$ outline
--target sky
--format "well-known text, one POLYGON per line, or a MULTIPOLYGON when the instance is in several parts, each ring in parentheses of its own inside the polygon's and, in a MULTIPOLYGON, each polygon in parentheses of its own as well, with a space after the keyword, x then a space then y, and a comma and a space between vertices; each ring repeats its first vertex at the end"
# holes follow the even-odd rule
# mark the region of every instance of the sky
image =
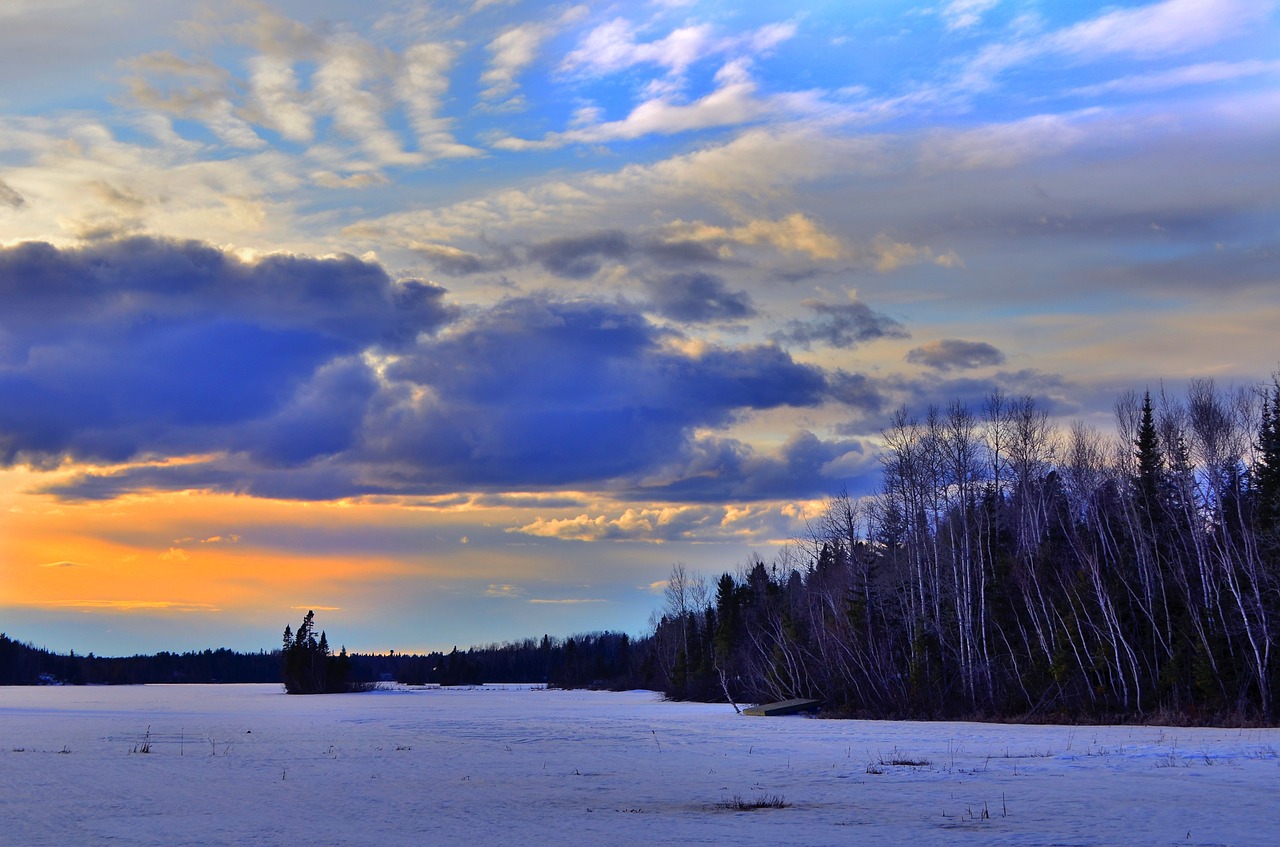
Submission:
POLYGON ((643 633, 675 563, 711 577, 781 553, 833 495, 877 490, 881 432, 894 412, 964 401, 977 411, 991 390, 1032 397, 1056 419, 1109 431, 1118 394, 1208 378, 1227 388, 1269 380, 1280 356, 1280 13, 1274 0, 831 2, 447 2, 3 0, 0 24, 0 631, 45 647, 110 655, 207 648, 268 649, 311 608, 333 643, 362 651, 416 651, 604 629, 643 633))

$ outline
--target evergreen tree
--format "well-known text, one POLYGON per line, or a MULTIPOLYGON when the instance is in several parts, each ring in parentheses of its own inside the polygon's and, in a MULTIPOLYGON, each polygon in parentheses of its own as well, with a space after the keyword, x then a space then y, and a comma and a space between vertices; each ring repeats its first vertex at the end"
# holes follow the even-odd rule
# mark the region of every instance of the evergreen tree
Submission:
POLYGON ((1253 472, 1254 499, 1260 528, 1273 546, 1277 544, 1276 535, 1280 534, 1280 376, 1276 376, 1270 394, 1264 394, 1261 420, 1257 441, 1258 457, 1253 472))
POLYGON ((1164 461, 1155 422, 1150 392, 1146 391, 1144 397, 1138 429, 1134 442, 1137 465, 1135 475, 1135 482, 1138 498, 1138 504, 1147 520, 1154 522, 1159 513, 1159 506, 1164 474, 1164 461))

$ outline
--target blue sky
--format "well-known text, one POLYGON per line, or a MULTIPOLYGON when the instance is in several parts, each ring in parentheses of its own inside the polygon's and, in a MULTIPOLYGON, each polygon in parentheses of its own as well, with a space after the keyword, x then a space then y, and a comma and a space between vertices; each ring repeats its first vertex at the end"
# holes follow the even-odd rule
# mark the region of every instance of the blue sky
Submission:
POLYGON ((1274 2, 1215 0, 1096 4, 971 0, 931 3, 402 3, 7 2, 0 11, 0 495, 0 629, 47 646, 110 653, 218 646, 265 648, 308 607, 352 649, 422 649, 609 627, 641 632, 673 562, 713 576, 759 554, 772 561, 831 494, 875 492, 880 431, 895 408, 980 400, 993 389, 1036 398, 1056 418, 1108 430, 1119 392, 1206 378, 1237 387, 1266 380, 1280 361, 1274 330, 1280 315, 1280 15, 1274 2))

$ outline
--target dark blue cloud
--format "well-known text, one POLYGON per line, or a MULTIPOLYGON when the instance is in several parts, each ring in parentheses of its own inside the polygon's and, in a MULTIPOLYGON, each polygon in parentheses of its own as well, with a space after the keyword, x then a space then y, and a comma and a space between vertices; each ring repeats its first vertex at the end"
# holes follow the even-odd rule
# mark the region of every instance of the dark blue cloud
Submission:
POLYGON ((711 321, 737 320, 753 316, 756 312, 748 294, 743 291, 730 291, 722 277, 704 272, 670 274, 645 279, 643 284, 649 295, 651 307, 659 314, 670 319, 689 323, 711 321))
MULTIPOLYGON (((125 469, 86 472, 46 490, 64 498, 108 498, 133 490, 194 488, 294 499, 328 499, 347 496, 607 487, 672 498, 766 497, 822 493, 828 486, 822 467, 850 447, 806 437, 766 456, 739 442, 707 436, 753 412, 781 407, 816 407, 835 398, 851 405, 876 401, 854 378, 797 362, 777 345, 697 346, 646 317, 651 305, 525 297, 470 311, 464 321, 445 305, 441 289, 415 282, 395 283, 378 266, 352 259, 271 257, 250 264, 200 244, 135 239, 71 250, 36 244, 0 251, 0 351, 0 442, 5 460, 50 465, 63 460, 133 463, 125 469), (370 364, 369 352, 382 354, 380 371, 370 364)), ((687 318, 734 314, 745 308, 717 277, 672 278, 684 295, 659 287, 671 309, 687 318)))
POLYGON ((800 431, 789 438, 778 450, 770 452, 759 451, 735 439, 708 437, 689 443, 668 472, 668 477, 634 487, 629 494, 653 500, 712 502, 782 499, 801 499, 827 495, 843 487, 853 490, 867 490, 879 473, 879 467, 862 441, 855 439, 824 441, 809 431, 800 431))
POLYGON ((726 263, 714 244, 685 240, 666 240, 648 235, 633 235, 620 230, 600 230, 521 245, 494 244, 482 239, 485 252, 477 253, 451 246, 434 244, 417 246, 413 250, 440 272, 453 276, 463 276, 500 271, 524 264, 536 264, 555 276, 576 280, 591 278, 607 263, 618 263, 630 260, 662 268, 686 268, 692 265, 726 263))
POLYGON ((954 339, 943 339, 910 349, 906 355, 906 361, 941 371, 949 371, 955 369, 970 369, 1003 364, 1006 358, 999 349, 988 343, 954 339))
POLYGON ((886 402, 884 394, 877 382, 863 374, 854 374, 840 369, 829 375, 829 393, 832 399, 863 415, 876 414, 883 410, 886 402))
MULTIPOLYGON (((866 385, 880 401, 878 407, 864 405, 860 407, 865 414, 855 416, 839 428, 839 432, 848 435, 873 435, 889 425, 892 412, 902 406, 918 418, 925 418, 930 407, 944 408, 957 402, 976 415, 981 415, 988 400, 997 392, 1007 397, 1030 397, 1038 407, 1054 417, 1069 417, 1080 413, 1083 404, 1067 398, 1077 396, 1080 389, 1060 375, 1029 369, 1016 371, 999 371, 989 377, 945 377, 939 373, 917 378, 895 376, 871 381, 866 385)), ((1095 389, 1090 398, 1095 409, 1105 407, 1123 386, 1107 386, 1095 389)), ((838 374, 832 384, 839 387, 842 382, 838 374)))
MULTIPOLYGON (((165 455, 223 449, 243 435, 243 428, 296 408, 325 366, 371 348, 400 349, 449 320, 440 288, 417 282, 395 283, 379 266, 347 257, 323 260, 278 255, 247 263, 201 243, 136 238, 65 251, 44 243, 25 243, 0 252, 0 461, 56 462, 62 457, 95 461, 121 461, 140 455, 165 455)), ((318 449, 345 443, 331 432, 324 437, 292 438, 287 452, 298 458, 308 443, 318 449)))
POLYGON ((501 245, 488 254, 479 254, 444 245, 422 245, 414 248, 413 252, 421 256, 438 271, 451 276, 469 276, 474 274, 496 272, 517 265, 520 261, 512 249, 501 245))
POLYGON ((825 399, 826 380, 822 370, 794 362, 788 354, 773 346, 714 348, 696 356, 680 351, 672 336, 625 307, 586 302, 560 303, 524 299, 505 302, 465 327, 420 343, 416 351, 388 370, 388 378, 407 386, 398 403, 393 397, 372 427, 385 433, 380 441, 431 478, 457 484, 553 485, 602 481, 645 472, 685 448, 694 428, 723 425, 740 412, 786 405, 813 406, 825 399), (427 388, 432 401, 408 402, 427 388))
POLYGON ((815 466, 847 451, 839 445, 823 447, 811 462, 793 447, 776 456, 759 456, 739 441, 709 439, 696 433, 727 425, 744 413, 783 406, 813 407, 829 400, 830 384, 822 370, 796 361, 772 344, 686 352, 678 336, 651 323, 631 306, 524 299, 507 301, 401 351, 376 385, 353 360, 337 360, 294 391, 290 401, 227 440, 228 453, 205 462, 147 466, 86 475, 49 491, 64 497, 106 498, 137 487, 191 487, 306 499, 375 494, 439 494, 457 490, 488 491, 609 487, 640 490, 661 498, 774 497, 801 490, 818 495, 830 486, 815 466))
POLYGON ((574 279, 581 279, 593 276, 600 268, 605 260, 620 260, 631 254, 633 247, 627 236, 622 231, 610 230, 585 235, 559 238, 531 245, 528 250, 529 258, 538 262, 547 270, 559 276, 574 279))
POLYGON ((818 301, 806 301, 804 305, 815 315, 811 319, 790 321, 784 329, 773 336, 777 341, 794 344, 809 350, 813 344, 820 344, 837 348, 850 348, 862 343, 885 337, 894 338, 906 338, 909 334, 899 322, 872 309, 864 303, 858 301, 836 304, 829 304, 818 301))

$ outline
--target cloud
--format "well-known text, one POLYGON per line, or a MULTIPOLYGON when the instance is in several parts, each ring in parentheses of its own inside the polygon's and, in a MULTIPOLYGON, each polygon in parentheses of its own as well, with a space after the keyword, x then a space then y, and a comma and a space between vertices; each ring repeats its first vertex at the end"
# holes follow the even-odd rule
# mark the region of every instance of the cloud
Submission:
POLYGON ((437 270, 452 276, 465 276, 507 270, 529 264, 536 264, 560 278, 580 280, 593 277, 608 264, 635 258, 665 266, 686 267, 691 264, 714 263, 723 261, 716 248, 705 243, 686 239, 671 239, 644 234, 630 235, 617 228, 562 236, 522 245, 494 244, 485 238, 481 240, 487 252, 481 253, 465 250, 449 244, 412 242, 409 249, 430 263, 437 270))
POLYGON ((708 506, 684 507, 672 506, 663 508, 629 508, 616 517, 580 515, 572 518, 546 520, 539 518, 528 524, 507 530, 533 536, 583 541, 634 541, 652 543, 694 538, 705 538, 705 531, 718 525, 723 518, 724 508, 708 506))
MULTIPOLYGON (((278 134, 285 141, 307 145, 311 158, 326 165, 315 169, 317 184, 332 186, 367 175, 369 167, 418 165, 438 159, 483 155, 481 150, 457 141, 452 131, 452 119, 442 114, 460 44, 449 42, 414 41, 398 52, 373 44, 346 27, 309 26, 288 18, 259 2, 246 2, 186 24, 189 35, 212 44, 229 41, 252 52, 243 61, 248 75, 242 80, 224 66, 225 56, 187 58, 167 51, 148 54, 123 63, 130 74, 125 81, 135 102, 148 110, 201 121, 227 146, 258 150, 278 141, 257 133, 256 126, 278 134), (401 122, 407 123, 418 143, 410 150, 398 133, 401 122), (371 161, 348 161, 348 144, 357 148, 371 161)), ((400 34, 419 31, 410 26, 400 34)))
POLYGON ((798 211, 783 218, 774 220, 762 218, 752 219, 740 224, 726 227, 699 222, 675 221, 666 228, 669 235, 695 242, 709 243, 723 247, 732 244, 750 245, 767 244, 784 253, 801 253, 818 260, 839 258, 844 251, 838 238, 825 231, 810 218, 798 211))
POLYGON ((859 416, 864 417, 879 414, 885 406, 886 399, 881 388, 876 381, 863 374, 856 374, 838 370, 829 376, 829 384, 828 391, 831 398, 855 411, 859 416))
POLYGON ((574 6, 561 13, 555 20, 547 22, 528 22, 507 28, 485 46, 490 57, 488 66, 481 74, 480 81, 485 87, 480 96, 490 101, 511 97, 518 89, 518 80, 525 70, 538 59, 543 43, 554 35, 562 28, 581 18, 586 12, 586 6, 574 6))
POLYGON ((774 23, 744 34, 732 37, 717 37, 710 24, 692 24, 675 29, 660 39, 644 42, 637 40, 637 26, 624 18, 616 18, 592 29, 582 40, 577 48, 566 55, 560 67, 565 71, 597 76, 609 75, 633 68, 638 65, 655 65, 674 77, 682 76, 692 64, 709 57, 727 53, 741 53, 756 55, 766 52, 796 35, 795 23, 774 23))
POLYGON ((482 150, 457 142, 451 131, 452 121, 440 115, 450 82, 449 73, 457 56, 457 49, 451 44, 427 43, 413 46, 402 54, 400 74, 396 86, 396 93, 406 108, 409 120, 418 138, 419 149, 429 159, 479 156, 482 150))
POLYGON ((906 361, 941 371, 948 371, 956 369, 971 369, 999 365, 1004 363, 1005 357, 1001 351, 989 343, 968 341, 955 339, 943 339, 913 348, 906 353, 906 361))
POLYGON ((756 312, 746 291, 730 291, 722 278, 709 273, 693 272, 667 275, 643 279, 643 284, 650 297, 650 305, 660 314, 673 320, 691 322, 737 320, 753 316, 756 312))
POLYGON ((1269 0, 1165 0, 1130 8, 1114 9, 1067 27, 1015 41, 988 45, 969 63, 954 86, 956 92, 973 93, 990 89, 998 77, 1015 68, 1045 57, 1059 57, 1075 63, 1086 63, 1119 56, 1140 59, 1155 59, 1183 54, 1217 44, 1245 32, 1271 14, 1274 4, 1269 0))
POLYGON ((1264 19, 1272 12, 1274 5, 1270 0, 1165 0, 1158 3, 1127 9, 1116 9, 1054 33, 1045 40, 1045 48, 1064 53, 1092 57, 1116 54, 1127 54, 1143 58, 1180 53, 1216 43, 1244 31, 1252 24, 1264 19))
POLYGON ((485 256, 460 249, 451 245, 431 243, 418 243, 410 247, 414 252, 425 259, 437 270, 452 276, 466 276, 481 273, 498 271, 513 266, 518 261, 510 249, 502 249, 495 255, 485 256))
POLYGON ((1280 74, 1280 61, 1253 60, 1234 62, 1204 62, 1156 72, 1124 76, 1102 83, 1072 89, 1068 93, 1073 95, 1091 97, 1112 93, 1141 94, 1194 85, 1204 85, 1241 79, 1254 76, 1280 74))
POLYGON ((856 293, 850 292, 850 303, 831 304, 810 299, 802 304, 816 316, 810 319, 789 321, 784 329, 774 334, 775 340, 796 344, 807 350, 815 344, 838 348, 849 348, 880 338, 906 338, 909 334, 899 322, 875 311, 856 298, 856 293))
POLYGON ((525 590, 515 585, 514 584, 490 584, 485 591, 485 596, 491 597, 508 598, 523 598, 526 594, 525 590))
MULTIPOLYGON (((224 449, 251 433, 268 434, 273 416, 299 425, 279 438, 279 452, 296 459, 302 450, 324 446, 307 416, 326 387, 355 392, 374 383, 359 355, 370 348, 393 350, 412 344, 419 333, 433 331, 451 319, 441 289, 415 281, 393 282, 380 267, 349 257, 316 259, 274 254, 249 263, 200 243, 134 238, 67 250, 32 242, 0 250, 0 297, 6 308, 0 315, 0 396, 0 461, 57 462, 61 457, 118 462, 144 454, 176 454, 224 449)), ((322 401, 323 421, 334 421, 348 405, 338 392, 322 401)), ((271 439, 264 439, 255 449, 267 450, 271 439)))
POLYGON ((49 601, 42 604, 51 607, 126 613, 160 611, 158 612, 203 613, 221 612, 221 608, 208 604, 170 601, 116 599, 118 600, 91 600, 49 601))
POLYGON ((301 93, 298 78, 291 60, 282 56, 263 55, 250 58, 248 62, 250 99, 247 105, 257 123, 279 132, 286 139, 298 142, 310 142, 315 137, 315 121, 308 98, 301 93))
POLYGON ((861 254, 862 259, 870 262, 878 272, 887 273, 908 266, 927 262, 943 267, 951 268, 964 264, 952 250, 938 256, 930 247, 923 247, 896 241, 881 233, 872 241, 870 247, 861 254))
POLYGON ((543 604, 562 605, 591 604, 608 602, 607 600, 595 598, 563 598, 559 599, 537 598, 532 598, 527 601, 531 604, 539 605, 543 604))
POLYGON ((509 28, 492 40, 486 48, 491 56, 489 66, 481 75, 481 82, 487 86, 481 96, 491 100, 507 97, 518 87, 517 79, 524 70, 536 60, 542 42, 552 35, 553 29, 543 24, 527 23, 509 28))
POLYGON ((147 54, 128 61, 124 66, 134 74, 124 79, 134 101, 141 107, 180 117, 190 117, 201 121, 223 142, 233 147, 251 149, 264 147, 266 143, 253 129, 249 123, 237 115, 228 92, 230 74, 208 60, 188 60, 167 51, 147 54))
MULTIPOLYGON (((582 514, 572 517, 545 519, 540 517, 524 525, 508 528, 507 532, 568 541, 638 543, 656 544, 684 541, 746 541, 758 543, 786 536, 793 528, 773 502, 731 505, 713 504, 684 505, 678 504, 655 507, 632 507, 610 514, 582 514)), ((660 592, 666 581, 657 584, 660 592)))
POLYGON ((680 102, 667 90, 661 89, 652 97, 636 105, 624 119, 586 124, 561 132, 547 133, 542 139, 530 140, 510 136, 496 141, 493 146, 498 149, 518 151, 555 149, 570 144, 592 144, 623 140, 631 140, 654 134, 669 135, 707 129, 748 124, 781 116, 809 116, 829 110, 830 106, 811 96, 793 95, 758 96, 758 85, 750 75, 750 63, 744 59, 736 59, 725 64, 715 75, 716 89, 690 102, 680 102))
POLYGON ((400 461, 423 468, 424 478, 442 485, 470 484, 522 486, 565 485, 644 473, 656 463, 681 451, 696 427, 721 425, 739 411, 821 403, 826 380, 820 370, 793 362, 788 354, 772 346, 706 347, 692 353, 667 342, 675 338, 623 306, 526 298, 506 302, 476 317, 469 325, 428 340, 387 370, 388 379, 427 390, 430 401, 413 400, 414 393, 386 409, 373 425, 388 427, 386 437, 400 461))
MULTIPOLYGON (((939 401, 960 403, 976 413, 981 410, 993 393, 998 391, 1007 396, 1032 398, 1038 408, 1046 410, 1051 416, 1065 418, 1080 414, 1081 406, 1077 398, 1080 388, 1062 375, 1030 369, 1015 371, 998 371, 988 376, 950 376, 948 371, 930 372, 921 377, 890 376, 877 381, 877 387, 894 407, 904 406, 918 416, 923 416, 929 407, 938 405, 939 401)), ((840 432, 873 436, 881 432, 887 422, 873 418, 852 421, 840 432)), ((1093 400, 1096 408, 1106 408, 1114 399, 1114 391, 1104 388, 1093 400)))
POLYGON ((387 106, 379 95, 368 87, 370 82, 385 75, 384 57, 368 43, 353 37, 331 40, 325 46, 320 63, 313 75, 312 80, 316 102, 331 116, 338 131, 356 142, 379 163, 394 165, 420 164, 424 159, 422 155, 405 150, 401 141, 389 127, 384 116, 387 106))
POLYGON ((13 209, 21 209, 25 204, 25 198, 2 179, 0 179, 0 205, 8 206, 13 209))
POLYGON ((660 40, 642 43, 636 41, 636 26, 626 19, 618 18, 593 28, 584 38, 578 47, 566 55, 561 66, 564 70, 596 75, 607 75, 641 64, 654 64, 674 74, 682 74, 691 64, 707 55, 711 51, 712 29, 708 24, 693 25, 676 29, 660 40))
POLYGON ((556 275, 572 279, 584 279, 595 275, 605 259, 621 259, 630 254, 633 248, 627 236, 617 229, 580 236, 571 236, 553 239, 533 245, 528 250, 529 257, 556 275))
POLYGON ((709 435, 694 440, 670 462, 666 473, 655 473, 641 485, 624 489, 629 496, 655 501, 722 503, 726 500, 742 502, 769 500, 803 499, 826 495, 844 485, 853 490, 869 486, 881 471, 874 451, 858 439, 824 440, 808 431, 802 430, 793 434, 780 446, 772 450, 757 449, 735 439, 709 435))
MULTIPOLYGON (((424 333, 448 317, 440 305, 411 345, 395 335, 384 357, 344 353, 340 338, 310 350, 306 321, 298 316, 289 343, 261 348, 252 354, 253 368, 231 368, 236 379, 211 391, 207 383, 224 367, 191 381, 181 358, 198 361, 210 354, 196 351, 145 357, 153 366, 149 385, 171 385, 154 396, 124 387, 118 374, 98 380, 132 410, 123 420, 83 412, 90 399, 43 398, 19 407, 43 422, 24 431, 0 409, 0 432, 12 434, 11 459, 35 455, 131 456, 206 453, 180 462, 136 461, 125 467, 84 471, 43 489, 66 499, 103 499, 138 490, 209 490, 288 499, 329 499, 373 494, 430 495, 462 490, 503 492, 594 488, 618 482, 659 495, 679 491, 686 476, 700 478, 687 492, 699 498, 732 489, 736 496, 772 496, 769 486, 740 478, 758 471, 776 477, 782 464, 733 441, 708 442, 703 432, 730 424, 744 414, 787 406, 814 407, 826 402, 830 385, 822 369, 798 363, 777 346, 693 344, 644 318, 643 306, 521 297, 479 310, 435 335, 424 333), (30 444, 38 431, 48 442, 30 444)), ((245 345, 196 333, 190 342, 243 351, 245 345)), ((813 477, 790 482, 792 489, 822 484, 813 477)), ((379 337, 370 331, 362 342, 377 349, 379 337)), ((35 382, 53 384, 53 371, 35 382)))
POLYGON ((946 22, 947 29, 952 31, 968 29, 980 23, 983 14, 998 5, 999 0, 952 0, 943 7, 941 13, 946 22))

